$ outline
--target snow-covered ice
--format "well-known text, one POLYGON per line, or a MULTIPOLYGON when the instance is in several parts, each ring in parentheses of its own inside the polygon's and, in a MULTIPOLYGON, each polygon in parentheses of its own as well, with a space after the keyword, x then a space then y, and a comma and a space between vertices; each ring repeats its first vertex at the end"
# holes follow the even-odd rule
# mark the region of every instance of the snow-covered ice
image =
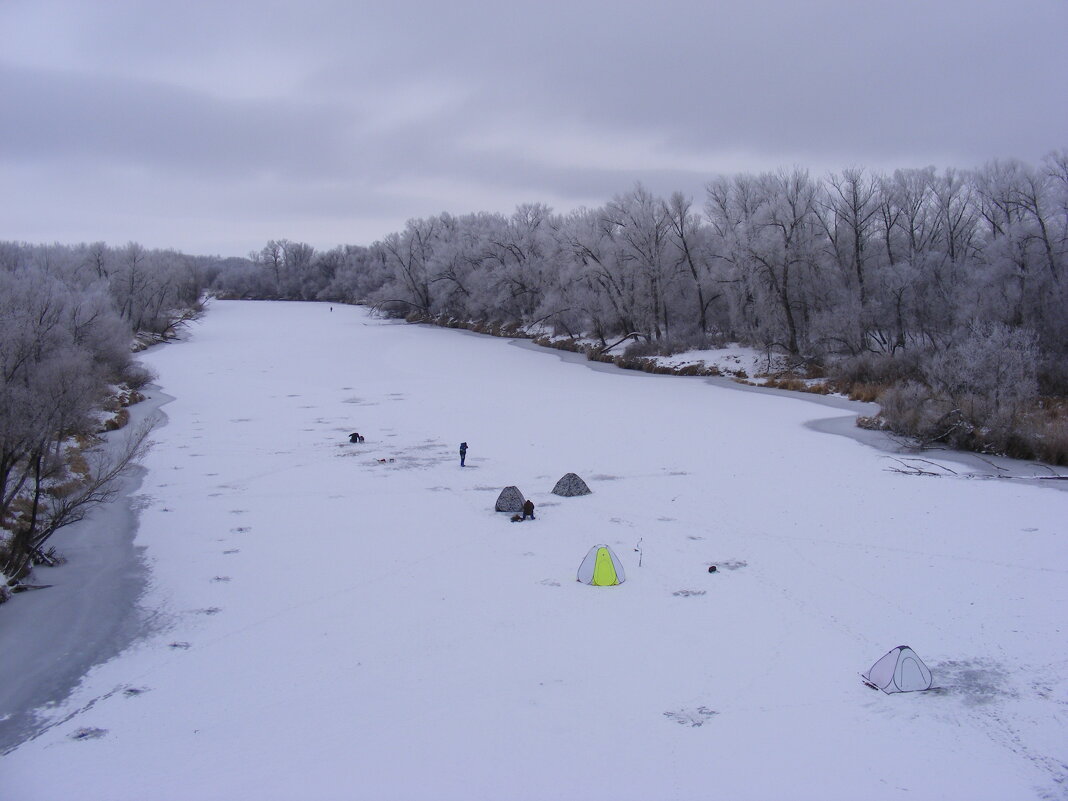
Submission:
POLYGON ((1065 493, 1035 484, 950 476, 922 477, 893 472, 888 454, 850 439, 820 433, 805 423, 843 414, 808 399, 726 388, 703 380, 584 367, 555 354, 463 332, 377 321, 361 308, 291 303, 215 302, 187 340, 144 353, 172 401, 145 467, 137 542, 151 568, 141 606, 167 624, 90 673, 65 702, 40 711, 44 730, 0 760, 0 798, 37 799, 701 799, 1012 799, 1068 797, 1068 556, 1065 493), (933 671, 937 691, 888 696, 863 686, 858 674, 901 643, 911 646, 933 671), (627 583, 602 589, 577 583, 574 573, 590 546, 608 543, 625 563, 627 583), (492 508, 501 488, 514 484, 537 505, 537 520, 514 523, 492 508), (569 470, 588 481, 592 495, 560 499, 550 489, 569 470), (468 441, 467 467, 459 467, 459 442, 468 441))

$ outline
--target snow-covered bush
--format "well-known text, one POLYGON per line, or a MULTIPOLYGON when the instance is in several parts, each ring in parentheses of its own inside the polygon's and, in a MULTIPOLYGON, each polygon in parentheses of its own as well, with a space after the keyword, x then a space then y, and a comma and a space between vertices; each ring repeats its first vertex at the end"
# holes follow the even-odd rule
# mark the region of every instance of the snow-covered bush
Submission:
POLYGON ((890 386, 916 376, 916 359, 908 352, 896 354, 863 352, 854 356, 844 357, 834 361, 830 367, 837 382, 846 387, 858 384, 890 386))
POLYGON ((881 398, 883 417, 893 430, 915 436, 926 441, 941 441, 955 446, 996 451, 1023 449, 1017 432, 1023 419, 1036 405, 1038 348, 1033 333, 996 323, 973 323, 956 343, 928 354, 918 365, 921 380, 910 380, 888 389, 881 398))
POLYGON ((1023 412, 1033 407, 1037 398, 1037 366, 1039 354, 1034 334, 1024 329, 1012 329, 1000 323, 973 323, 965 337, 958 343, 937 353, 924 364, 924 373, 928 384, 955 407, 964 421, 978 430, 985 430, 996 439, 1002 439, 1015 425, 1023 412))
POLYGON ((156 379, 154 371, 139 362, 132 362, 124 368, 120 376, 123 383, 131 390, 139 390, 156 379))

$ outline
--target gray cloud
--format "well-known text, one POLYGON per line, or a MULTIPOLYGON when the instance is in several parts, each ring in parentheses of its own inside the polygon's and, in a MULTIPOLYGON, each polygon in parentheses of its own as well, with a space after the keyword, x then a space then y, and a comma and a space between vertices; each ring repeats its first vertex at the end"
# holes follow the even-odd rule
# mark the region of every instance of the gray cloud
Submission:
POLYGON ((179 170, 220 177, 232 177, 267 168, 294 174, 322 175, 342 153, 332 109, 291 99, 281 106, 260 100, 226 100, 164 84, 107 76, 26 69, 0 65, 0 97, 19 111, 16 124, 0 129, 0 160, 81 162, 145 166, 165 171, 179 170))
POLYGON ((304 239, 322 247, 374 239, 402 226, 406 218, 439 212, 508 211, 519 202, 542 201, 561 207, 603 202, 640 180, 659 193, 679 189, 696 196, 710 175, 801 164, 817 173, 856 164, 879 169, 925 165, 971 167, 998 156, 1034 160, 1067 142, 1068 51, 1059 41, 1068 25, 1068 6, 1059 0, 875 3, 868 0, 812 0, 808 2, 667 0, 658 4, 573 0, 567 4, 454 2, 167 3, 126 0, 89 5, 71 0, 12 0, 0 7, 0 27, 11 33, 0 58, 0 97, 8 122, 0 128, 0 176, 8 190, 0 210, 0 238, 135 240, 197 252, 242 253, 275 236, 304 239))

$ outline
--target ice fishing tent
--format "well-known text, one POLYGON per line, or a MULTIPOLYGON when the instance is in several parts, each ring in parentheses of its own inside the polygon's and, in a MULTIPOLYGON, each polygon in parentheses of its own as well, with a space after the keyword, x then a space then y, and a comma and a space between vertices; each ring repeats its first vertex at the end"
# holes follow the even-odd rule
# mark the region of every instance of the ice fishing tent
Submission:
POLYGON ((623 583, 625 579, 625 572, 619 559, 613 551, 606 545, 595 545, 588 553, 579 567, 576 580, 595 586, 609 586, 623 583))
POLYGON ((570 472, 561 477, 552 490, 552 493, 560 496, 571 497, 590 494, 591 490, 583 479, 573 472, 570 472))
POLYGON ((903 645, 895 648, 878 660, 863 676, 871 684, 889 694, 891 693, 928 690, 932 685, 932 673, 919 657, 910 647, 903 645))
POLYGON ((495 511, 502 512, 518 513, 522 512, 525 499, 523 495, 516 486, 508 486, 502 490, 496 502, 495 511))

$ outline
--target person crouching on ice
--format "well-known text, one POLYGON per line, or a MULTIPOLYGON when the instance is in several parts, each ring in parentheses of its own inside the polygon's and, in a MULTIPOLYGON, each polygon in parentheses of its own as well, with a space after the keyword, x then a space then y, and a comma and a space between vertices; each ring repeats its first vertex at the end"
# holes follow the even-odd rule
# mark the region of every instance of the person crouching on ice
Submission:
POLYGON ((527 499, 523 506, 523 511, 522 520, 524 520, 529 516, 531 520, 535 519, 534 510, 534 504, 531 500, 527 499))

